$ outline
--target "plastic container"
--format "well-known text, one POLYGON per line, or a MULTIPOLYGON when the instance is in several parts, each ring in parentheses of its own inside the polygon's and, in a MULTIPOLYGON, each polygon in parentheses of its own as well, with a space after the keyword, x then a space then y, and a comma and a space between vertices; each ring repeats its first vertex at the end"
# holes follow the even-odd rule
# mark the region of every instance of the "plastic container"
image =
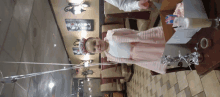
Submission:
POLYGON ((187 29, 193 29, 202 28, 211 27, 212 23, 212 21, 208 19, 196 18, 186 18, 178 17, 174 19, 174 25, 173 26, 178 28, 187 29))

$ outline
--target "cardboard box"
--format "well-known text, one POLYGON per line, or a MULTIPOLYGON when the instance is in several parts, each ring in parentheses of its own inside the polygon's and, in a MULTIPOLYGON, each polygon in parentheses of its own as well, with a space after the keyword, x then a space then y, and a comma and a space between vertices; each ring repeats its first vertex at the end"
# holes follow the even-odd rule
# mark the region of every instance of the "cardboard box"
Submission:
POLYGON ((175 32, 172 26, 173 25, 170 25, 166 24, 165 19, 166 15, 173 14, 176 8, 176 5, 184 0, 164 0, 162 3, 160 11, 160 15, 163 28, 166 42, 170 39, 175 32))

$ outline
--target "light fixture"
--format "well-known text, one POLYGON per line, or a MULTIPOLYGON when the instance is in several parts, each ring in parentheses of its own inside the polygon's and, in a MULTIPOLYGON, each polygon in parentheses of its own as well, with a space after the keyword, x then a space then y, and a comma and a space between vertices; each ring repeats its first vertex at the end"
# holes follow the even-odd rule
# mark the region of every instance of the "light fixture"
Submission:
POLYGON ((83 84, 83 81, 80 83, 83 84))
POLYGON ((89 77, 87 80, 88 81, 90 81, 89 77))
POLYGON ((81 31, 81 37, 84 38, 87 36, 87 31, 81 31))
POLYGON ((74 14, 81 14, 83 12, 87 10, 84 10, 81 6, 77 6, 70 4, 64 8, 64 11, 67 12, 69 11, 73 13, 74 14))
POLYGON ((87 88, 89 89, 90 92, 91 90, 91 88, 87 88))
POLYGON ((88 61, 84 63, 84 66, 87 67, 89 66, 89 62, 88 61))
POLYGON ((64 10, 66 12, 70 11, 71 12, 74 14, 80 14, 84 11, 87 11, 83 9, 90 6, 89 5, 88 2, 84 2, 83 5, 81 0, 73 0, 76 2, 69 2, 68 6, 65 7, 64 10))
POLYGON ((50 84, 49 82, 49 87, 51 90, 54 86, 54 83, 52 82, 50 84))
POLYGON ((85 55, 83 60, 89 60, 90 59, 90 55, 86 54, 88 55, 85 55))

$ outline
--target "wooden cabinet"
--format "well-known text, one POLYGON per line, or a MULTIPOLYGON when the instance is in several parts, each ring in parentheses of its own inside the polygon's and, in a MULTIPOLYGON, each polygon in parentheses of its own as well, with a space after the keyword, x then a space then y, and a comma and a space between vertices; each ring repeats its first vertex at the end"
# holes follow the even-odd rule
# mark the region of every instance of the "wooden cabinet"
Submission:
POLYGON ((123 97, 123 93, 118 92, 114 92, 113 95, 113 97, 123 97))

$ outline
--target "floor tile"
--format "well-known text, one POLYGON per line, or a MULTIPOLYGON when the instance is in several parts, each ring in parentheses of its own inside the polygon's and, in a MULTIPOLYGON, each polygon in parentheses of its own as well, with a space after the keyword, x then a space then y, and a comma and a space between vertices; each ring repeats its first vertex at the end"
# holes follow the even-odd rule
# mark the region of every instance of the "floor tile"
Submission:
POLYGON ((170 81, 167 81, 166 85, 167 83, 167 89, 169 90, 171 88, 170 81))
POLYGON ((169 97, 176 97, 176 95, 175 88, 173 86, 172 88, 168 90, 169 97))
POLYGON ((148 95, 148 97, 151 97, 151 92, 149 90, 148 95))
POLYGON ((179 84, 178 83, 174 85, 174 87, 177 95, 180 91, 179 88, 179 84))
POLYGON ((180 71, 182 72, 177 72, 177 78, 179 86, 180 91, 181 91, 188 86, 188 83, 186 77, 185 71, 180 71))
POLYGON ((147 73, 149 77, 151 75, 150 70, 147 70, 148 73, 147 73))
POLYGON ((148 85, 149 83, 150 85, 150 79, 147 79, 145 82, 146 88, 148 85))
POLYGON ((205 92, 200 92, 200 93, 194 96, 195 97, 206 97, 206 96, 205 92))
POLYGON ((46 10, 44 9, 46 9, 48 5, 47 4, 49 3, 46 3, 46 0, 34 0, 33 10, 33 14, 37 17, 37 20, 39 23, 41 25, 45 23, 44 18, 45 18, 46 10))
POLYGON ((15 84, 14 93, 13 91, 13 96, 11 97, 27 97, 27 92, 29 92, 25 89, 22 89, 24 88, 19 85, 19 84, 15 84))
POLYGON ((159 81, 162 88, 163 82, 161 78, 160 81, 159 81))
POLYGON ((152 80, 157 76, 155 75, 150 77, 152 77, 152 80))
MULTIPOLYGON (((35 52, 31 44, 28 40, 26 40, 24 48, 22 55, 21 61, 24 62, 34 62, 35 52)), ((35 65, 31 64, 20 64, 19 66, 18 75, 20 75, 32 73, 33 67, 35 65)), ((28 90, 30 81, 30 78, 24 78, 26 79, 22 79, 18 80, 18 84, 22 85, 20 86, 22 87, 26 90, 28 90)))
POLYGON ((154 77, 155 84, 156 83, 158 82, 157 77, 154 77))
POLYGON ((217 77, 219 82, 220 82, 220 70, 215 70, 216 74, 217 77))
POLYGON ((163 83, 164 85, 169 79, 169 78, 168 74, 164 74, 162 75, 163 83))
POLYGON ((152 84, 150 82, 147 87, 148 87, 148 91, 152 90, 152 84))
POLYGON ((154 94, 156 92, 156 88, 155 81, 153 79, 151 83, 152 87, 152 93, 154 94))
MULTIPOLYGON (((24 62, 34 62, 35 60, 35 51, 31 43, 29 42, 31 41, 26 40, 25 43, 24 49, 22 53, 21 61, 24 62)), ((34 64, 21 64, 20 67, 21 69, 25 70, 25 73, 32 73, 33 65, 34 64)))
POLYGON ((5 45, 4 43, 4 48, 16 61, 20 61, 21 56, 22 52, 24 46, 25 36, 22 32, 22 31, 19 26, 16 20, 13 18, 10 25, 7 37, 6 38, 5 45))
POLYGON ((12 95, 15 83, 14 85, 14 83, 12 84, 5 84, 3 90, 2 91, 2 95, 0 96, 5 97, 12 97, 14 95, 12 95))
POLYGON ((187 75, 187 78, 189 85, 192 96, 193 96, 201 92, 202 90, 203 92, 203 89, 199 76, 195 70, 191 72, 189 72, 191 73, 187 75))
POLYGON ((36 18, 33 14, 31 14, 30 21, 27 32, 26 31, 27 37, 27 38, 31 43, 33 45, 34 49, 37 49, 37 47, 40 47, 38 46, 43 44, 40 42, 44 41, 44 36, 42 35, 44 31, 42 30, 36 18))
POLYGON ((163 97, 169 97, 169 93, 167 91, 164 95, 163 93, 163 97))
POLYGON ((151 97, 156 97, 154 93, 151 97))
MULTIPOLYGON (((68 63, 69 62, 59 32, 49 4, 47 0, 4 0, 0 0, 0 20, 1 18, 0 27, 0 46, 4 48, 0 55, 0 61, 28 61, 45 62, 49 62, 68 63), (28 25, 30 21, 29 18, 31 13, 36 13, 34 14, 40 17, 36 17, 34 26, 32 28, 32 36, 42 36, 39 38, 33 38, 40 43, 33 42, 29 39, 32 39, 31 35, 23 34, 26 32, 28 25), (33 1, 35 1, 35 11, 32 10, 33 1), (37 53, 35 61, 34 58, 34 53, 37 53), (31 42, 25 42, 25 39, 27 39, 31 42), (34 28, 38 29, 35 34, 34 28), (2 45, 4 39, 6 39, 3 46, 2 45), (37 52, 33 51, 33 46, 35 51, 37 48, 37 52), (58 45, 54 48, 54 44, 58 45), (8 32, 6 38, 6 32, 8 32), (15 1, 17 2, 17 4, 14 2, 15 1), (37 46, 34 45, 37 44, 37 46)), ((56 97, 62 97, 62 95, 70 94, 69 87, 71 77, 70 73, 58 72, 60 73, 59 77, 55 76, 52 77, 51 74, 41 75, 43 76, 37 76, 32 78, 35 84, 25 85, 29 82, 25 80, 18 80, 18 84, 14 86, 14 84, 9 84, 5 85, 3 92, 3 97, 13 97, 13 95, 16 97, 26 97, 27 92, 25 93, 21 90, 27 91, 28 86, 30 91, 28 97, 53 97, 56 92, 56 97), (56 79, 56 82, 58 82, 52 90, 47 87, 51 79, 56 79), (19 84, 20 89, 16 88, 19 84), (57 91, 54 92, 56 87, 57 91)), ((0 64, 0 70, 3 72, 4 76, 8 76, 20 74, 24 74, 32 72, 31 67, 27 65, 9 64, 0 64), (20 66, 20 70, 18 72, 18 66, 20 66)), ((39 72, 48 70, 47 66, 38 66, 34 65, 34 72, 39 72)), ((52 65, 49 69, 56 69, 59 67, 52 67, 52 65)))
POLYGON ((187 70, 185 72, 187 76, 191 71, 189 70, 187 70))
POLYGON ((2 0, 0 2, 0 10, 1 8, 0 13, 1 13, 0 18, 1 19, 0 26, 0 33, 1 31, 0 36, 0 45, 2 45, 4 40, 6 36, 6 34, 8 30, 8 29, 11 19, 13 12, 14 11, 9 10, 5 4, 6 3, 2 0))
POLYGON ((178 93, 177 96, 178 97, 187 97, 185 91, 182 91, 178 93))
MULTIPOLYGON (((32 78, 24 78, 17 81, 17 82, 21 88, 25 90, 26 91, 28 91, 29 86, 30 82, 30 79, 32 78)), ((21 66, 19 66, 18 75, 22 75, 27 74, 24 67, 21 68, 21 66)))
POLYGON ((204 87, 204 91, 207 97, 220 97, 220 94, 219 89, 220 91, 220 86, 217 78, 216 75, 215 71, 213 71, 211 72, 206 75, 201 79, 203 87, 204 87))
POLYGON ((167 85, 168 84, 164 84, 162 87, 162 94, 164 95, 168 92, 167 85))
POLYGON ((168 74, 171 87, 173 87, 177 82, 177 78, 176 73, 170 73, 168 74))
POLYGON ((186 93, 186 97, 191 97, 192 95, 189 87, 188 87, 184 89, 185 93, 186 93))
POLYGON ((144 69, 144 74, 146 81, 148 78, 148 73, 146 69, 144 69))
POLYGON ((0 0, 6 3, 4 3, 8 8, 9 9, 12 11, 14 10, 14 7, 16 3, 14 0, 0 0))
POLYGON ((26 33, 29 22, 30 17, 32 9, 33 1, 35 0, 18 0, 16 3, 13 17, 14 17, 17 22, 18 20, 18 23, 21 28, 24 34, 25 33, 26 33))
MULTIPOLYGON (((10 63, 11 64, 6 63, 8 64, 4 63, 1 63, 0 66, 0 70, 3 74, 4 77, 16 75, 18 70, 18 66, 20 66, 18 64, 14 64, 10 63)), ((7 52, 3 51, 2 52, 0 56, 0 61, 3 61, 12 62, 10 61, 14 62, 15 61, 7 52)))
POLYGON ((156 84, 157 96, 160 97, 162 94, 162 89, 160 81, 159 80, 156 84))
POLYGON ((157 75, 156 78, 157 76, 157 81, 159 81, 162 77, 162 75, 157 75))

